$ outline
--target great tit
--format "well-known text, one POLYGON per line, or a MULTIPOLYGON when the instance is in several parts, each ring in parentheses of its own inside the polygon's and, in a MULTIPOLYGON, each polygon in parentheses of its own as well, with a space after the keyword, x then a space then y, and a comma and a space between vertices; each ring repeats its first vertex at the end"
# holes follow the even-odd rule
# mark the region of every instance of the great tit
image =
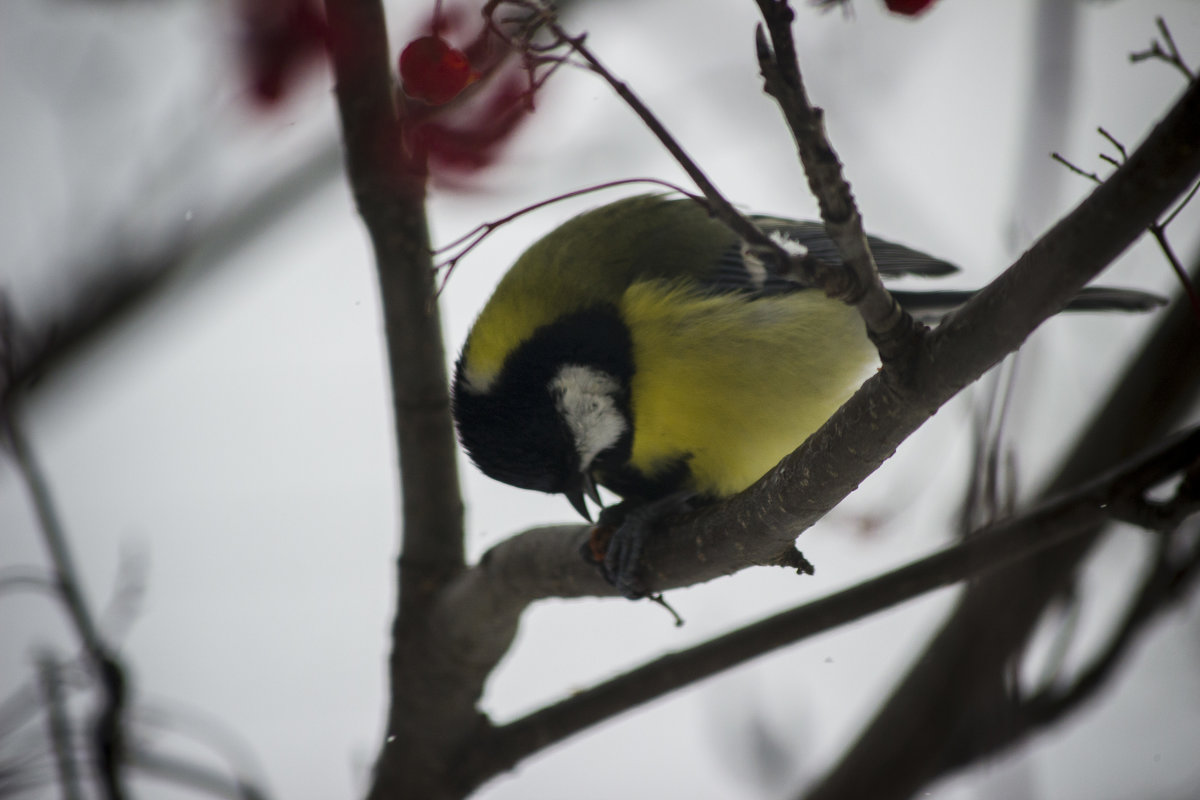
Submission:
MULTIPOLYGON (((761 477, 821 425, 876 367, 876 352, 855 309, 773 272, 731 231, 694 200, 639 195, 573 217, 529 248, 503 277, 469 333, 454 373, 453 408, 459 435, 467 454, 486 475, 514 486, 563 495, 590 521, 586 497, 599 504, 598 483, 636 506, 675 496, 713 500, 736 494, 761 477)), ((882 275, 941 275, 957 271, 950 263, 888 241, 867 237, 882 275)), ((820 223, 756 216, 751 219, 770 236, 800 245, 830 265, 842 263, 820 223)), ((962 303, 971 292, 893 292, 901 306, 924 315, 962 303)), ((1086 290, 1079 303, 1093 307, 1145 307, 1148 295, 1120 290, 1086 290)))

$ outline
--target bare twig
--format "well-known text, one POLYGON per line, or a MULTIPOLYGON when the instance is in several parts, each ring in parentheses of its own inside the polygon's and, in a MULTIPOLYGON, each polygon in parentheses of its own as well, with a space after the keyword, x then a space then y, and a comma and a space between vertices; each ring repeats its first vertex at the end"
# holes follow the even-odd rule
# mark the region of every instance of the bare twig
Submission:
POLYGON ((1086 171, 1068 160, 1058 152, 1051 153, 1051 158, 1057 161, 1076 174, 1088 179, 1097 184, 1102 183, 1102 179, 1094 172, 1086 171))
MULTIPOLYGON (((1189 299, 1195 317, 1200 322, 1200 294, 1175 253, 1166 234, 1166 229, 1181 211, 1191 202, 1200 187, 1200 182, 1196 182, 1180 202, 1161 221, 1155 220, 1146 228, 1155 239, 1189 299)), ((1101 153, 1100 158, 1114 167, 1118 167, 1127 160, 1128 156, 1125 146, 1103 127, 1098 127, 1097 132, 1118 150, 1119 159, 1101 153)), ((1097 184, 1102 183, 1102 179, 1093 172, 1087 172, 1056 152, 1051 157, 1075 173, 1097 184)))
POLYGON ((769 237, 727 200, 703 171, 686 152, 678 141, 628 85, 615 76, 594 54, 586 45, 584 35, 573 36, 560 26, 552 10, 536 0, 489 0, 484 9, 484 14, 491 17, 500 6, 516 6, 527 10, 538 18, 540 25, 553 34, 554 42, 544 47, 549 50, 562 46, 582 58, 588 69, 605 81, 639 117, 695 183, 705 197, 710 212, 756 250, 771 263, 786 264, 790 259, 779 243, 769 237))
POLYGON ((1165 22, 1162 17, 1156 17, 1156 22, 1162 41, 1162 44, 1158 39, 1152 40, 1151 45, 1147 50, 1131 53, 1129 57, 1132 64, 1147 60, 1160 60, 1176 68, 1189 80, 1193 80, 1196 76, 1183 59, 1165 22))
POLYGON ((10 591, 25 590, 44 593, 56 600, 60 599, 58 587, 53 575, 45 570, 37 567, 30 567, 12 566, 0 570, 0 595, 10 591))
POLYGON ((924 328, 903 310, 883 285, 867 241, 862 219, 842 170, 840 162, 824 130, 823 111, 810 103, 800 72, 791 27, 794 14, 787 0, 756 0, 770 36, 769 44, 761 26, 756 31, 757 52, 766 92, 777 101, 794 139, 810 187, 817 199, 826 229, 845 265, 839 286, 828 294, 856 306, 877 349, 890 380, 890 366, 910 361, 920 349, 924 328))
MULTIPOLYGON (((1164 225, 1155 222, 1149 229, 1183 288, 1191 305, 1194 317, 1200 322, 1200 293, 1190 278, 1167 238, 1164 225)), ((1194 186, 1189 199, 1196 193, 1194 186)))
POLYGON ((157 778, 175 785, 187 787, 211 796, 233 800, 266 800, 270 797, 258 787, 239 776, 231 777, 218 770, 192 761, 158 752, 139 746, 133 746, 129 755, 130 765, 146 776, 157 778))
POLYGON ((489 236, 504 225, 526 214, 563 200, 619 186, 635 184, 650 184, 666 188, 698 202, 705 202, 704 198, 693 194, 671 182, 652 178, 631 178, 605 182, 577 190, 562 193, 548 199, 528 205, 501 218, 480 224, 470 231, 433 251, 435 255, 454 250, 454 254, 435 264, 435 270, 446 270, 438 290, 439 295, 457 263, 489 236))
POLYGON ((1103 127, 1101 126, 1097 128, 1097 132, 1111 144, 1116 148, 1120 156, 1119 160, 1115 159, 1110 159, 1110 163, 1117 166, 1127 160, 1128 154, 1125 147, 1121 141, 1120 141, 1103 127))
POLYGON ((975 430, 972 437, 973 462, 958 525, 960 532, 965 534, 1012 513, 1016 506, 1015 494, 1017 490, 1015 454, 1005 440, 1006 425, 1016 386, 1018 354, 1006 362, 1008 369, 994 372, 986 401, 981 411, 976 413, 975 430))
MULTIPOLYGON (((164 731, 173 736, 181 736, 209 750, 228 765, 228 777, 222 781, 236 786, 244 798, 270 798, 261 767, 254 758, 254 749, 233 730, 219 720, 199 709, 186 707, 176 702, 159 700, 144 701, 132 711, 132 723, 137 726, 140 734, 136 739, 135 750, 128 758, 132 766, 144 766, 147 760, 180 766, 182 774, 178 782, 187 785, 192 784, 191 775, 195 774, 186 759, 175 759, 145 748, 145 743, 158 741, 164 731)), ((154 775, 171 781, 170 770, 153 769, 154 775)), ((225 775, 214 770, 213 775, 225 775)))

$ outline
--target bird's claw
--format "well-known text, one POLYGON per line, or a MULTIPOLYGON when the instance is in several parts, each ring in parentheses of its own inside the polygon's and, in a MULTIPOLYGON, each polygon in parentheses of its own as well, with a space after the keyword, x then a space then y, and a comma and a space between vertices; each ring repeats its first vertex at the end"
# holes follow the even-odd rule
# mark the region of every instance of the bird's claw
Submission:
POLYGON ((646 544, 653 532, 656 525, 662 518, 687 509, 693 494, 679 492, 645 504, 624 503, 604 509, 584 548, 584 559, 600 566, 605 579, 627 599, 641 599, 647 595, 648 587, 640 576, 641 558, 646 544))

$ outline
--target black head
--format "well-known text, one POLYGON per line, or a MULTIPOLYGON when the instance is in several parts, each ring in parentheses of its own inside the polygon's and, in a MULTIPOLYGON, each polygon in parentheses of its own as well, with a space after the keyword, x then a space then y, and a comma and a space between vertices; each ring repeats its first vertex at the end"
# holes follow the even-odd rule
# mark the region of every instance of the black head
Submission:
POLYGON ((542 328, 509 355, 496 379, 485 387, 472 387, 465 377, 462 357, 457 364, 453 390, 453 411, 462 445, 474 463, 488 476, 511 485, 551 493, 565 493, 580 509, 582 492, 590 485, 590 471, 597 459, 611 460, 615 452, 628 453, 632 435, 628 392, 633 371, 631 342, 627 331, 614 308, 605 306, 569 314, 542 328))

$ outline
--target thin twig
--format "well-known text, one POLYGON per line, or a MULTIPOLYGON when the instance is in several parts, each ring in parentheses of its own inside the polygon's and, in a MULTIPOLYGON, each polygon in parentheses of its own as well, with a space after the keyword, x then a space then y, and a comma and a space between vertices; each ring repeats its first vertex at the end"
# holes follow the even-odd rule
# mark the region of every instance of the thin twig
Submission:
POLYGON ((1189 80, 1194 80, 1196 76, 1183 59, 1162 16, 1156 18, 1156 24, 1163 41, 1167 44, 1165 50, 1158 40, 1152 40, 1151 46, 1145 51, 1131 53, 1129 57, 1132 64, 1147 60, 1160 60, 1176 68, 1189 80))
POLYGON ((1071 171, 1098 184, 1102 183, 1102 179, 1095 173, 1086 171, 1068 160, 1058 152, 1052 152, 1051 158, 1063 165, 1071 171))
POLYGON ((1182 210, 1190 203, 1200 189, 1200 181, 1193 185, 1191 189, 1172 211, 1159 223, 1164 228, 1168 227, 1182 210))
POLYGON ((187 787, 211 796, 233 800, 266 800, 270 797, 254 784, 245 782, 240 776, 229 776, 218 770, 204 764, 154 751, 142 746, 132 747, 129 757, 130 765, 146 776, 163 780, 175 785, 187 787))
POLYGON ((564 46, 584 60, 589 70, 606 82, 637 115, 684 170, 705 196, 712 214, 768 259, 781 265, 788 262, 788 255, 779 243, 769 237, 725 198, 704 172, 686 152, 682 146, 630 87, 614 75, 586 46, 584 35, 572 36, 559 25, 553 13, 540 3, 529 0, 491 0, 484 8, 485 15, 491 16, 500 5, 514 5, 528 9, 539 17, 540 23, 555 36, 555 44, 549 47, 564 46))
MULTIPOLYGON (((1182 210, 1191 202, 1200 186, 1198 181, 1169 214, 1161 221, 1152 222, 1147 229, 1155 239, 1184 290, 1192 308, 1193 314, 1200 322, 1200 294, 1173 250, 1166 235, 1166 229, 1182 210)), ((1120 159, 1101 153, 1098 158, 1118 169, 1129 157, 1124 144, 1102 126, 1097 128, 1098 133, 1117 149, 1120 159)), ((1102 179, 1094 172, 1087 172, 1056 152, 1050 156, 1073 172, 1098 184, 1102 183, 1102 179)))
POLYGON ((700 203, 705 203, 705 198, 696 195, 669 181, 651 178, 631 178, 609 181, 580 189, 562 193, 548 199, 528 205, 505 216, 479 225, 456 239, 432 251, 435 256, 460 247, 454 254, 434 265, 435 270, 446 270, 438 289, 439 296, 457 263, 489 236, 504 225, 526 214, 563 200, 619 186, 635 184, 648 184, 657 185, 671 190, 700 203))
POLYGON ((230 772, 240 785, 256 787, 253 792, 256 796, 269 797, 263 768, 255 757, 254 749, 239 733, 221 720, 199 708, 185 706, 177 701, 144 697, 132 714, 132 722, 149 733, 140 738, 144 741, 156 741, 161 733, 182 737, 209 751, 227 764, 230 772))
MULTIPOLYGON (((1184 289, 1196 319, 1200 322, 1200 295, 1174 251, 1166 235, 1164 225, 1155 222, 1149 229, 1184 289)), ((1194 196, 1195 188, 1192 193, 1194 196)))
POLYGON ((1128 159, 1128 154, 1125 147, 1121 141, 1120 141, 1103 127, 1098 125, 1097 132, 1118 150, 1120 156, 1120 160, 1108 159, 1116 166, 1128 159))

